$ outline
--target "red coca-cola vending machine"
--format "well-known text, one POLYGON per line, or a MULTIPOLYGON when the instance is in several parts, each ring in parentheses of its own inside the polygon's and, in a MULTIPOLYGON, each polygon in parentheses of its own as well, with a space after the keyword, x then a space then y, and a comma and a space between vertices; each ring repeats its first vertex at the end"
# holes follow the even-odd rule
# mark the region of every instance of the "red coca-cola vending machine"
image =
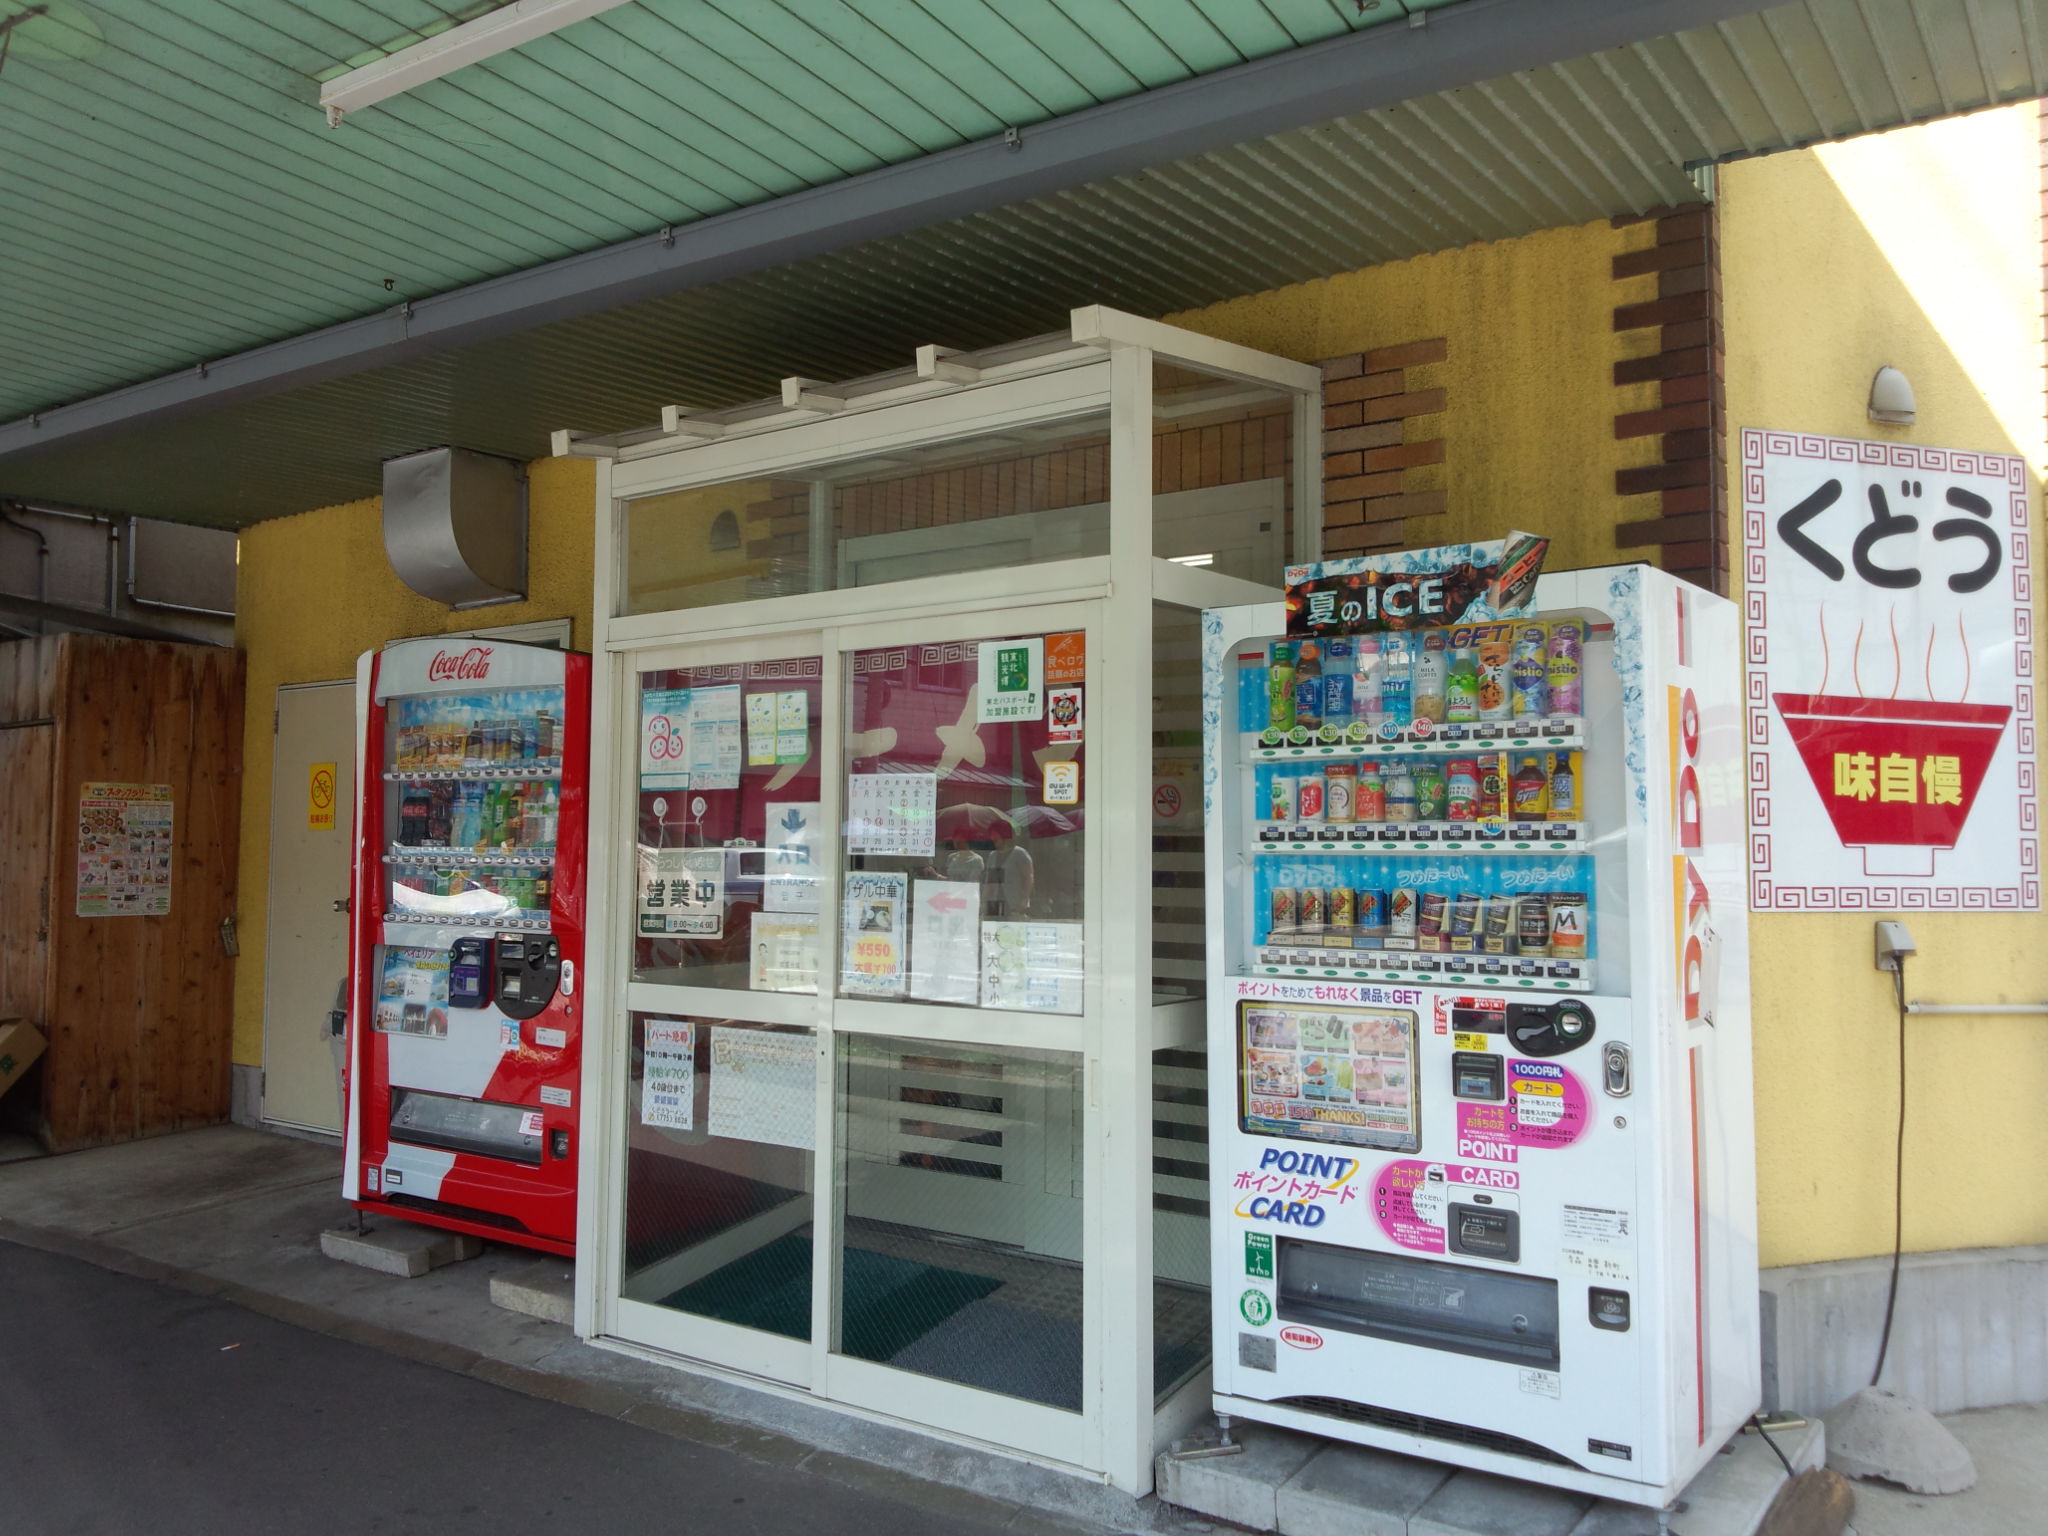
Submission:
POLYGON ((358 670, 359 797, 355 822, 344 1195, 358 1207, 566 1255, 575 1244, 591 658, 554 649, 495 641, 405 640, 361 657, 358 670))

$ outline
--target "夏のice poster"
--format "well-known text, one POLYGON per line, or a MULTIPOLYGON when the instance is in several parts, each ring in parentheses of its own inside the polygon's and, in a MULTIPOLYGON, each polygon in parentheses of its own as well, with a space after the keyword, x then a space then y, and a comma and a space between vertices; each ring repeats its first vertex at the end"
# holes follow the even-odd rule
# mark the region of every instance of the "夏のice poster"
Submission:
POLYGON ((2038 910, 2039 882, 2027 467, 2021 457, 1753 430, 1742 433, 1748 667, 1748 781, 1752 906, 1778 910, 2038 910))

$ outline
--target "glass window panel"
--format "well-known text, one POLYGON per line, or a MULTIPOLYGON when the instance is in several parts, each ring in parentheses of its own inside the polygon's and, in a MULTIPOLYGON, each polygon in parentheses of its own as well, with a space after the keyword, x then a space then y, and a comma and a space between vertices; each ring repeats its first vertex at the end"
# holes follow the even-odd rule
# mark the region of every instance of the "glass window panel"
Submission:
POLYGON ((768 991, 816 992, 818 971, 817 890, 813 860, 824 855, 818 824, 821 660, 812 656, 650 671, 640 673, 638 819, 633 968, 635 980, 768 991))
POLYGON ((1154 604, 1151 840, 1152 850, 1152 991, 1155 1005, 1202 997, 1206 992, 1203 828, 1200 614, 1193 610, 1154 604))
POLYGON ((1157 1398, 1164 1399, 1204 1365, 1210 1357, 1207 1056, 1201 1049, 1166 1049, 1153 1052, 1152 1074, 1154 1321, 1154 1387, 1157 1398))
POLYGON ((921 448, 896 449, 788 473, 636 499, 627 508, 625 548, 619 583, 622 613, 646 613, 1108 554, 1108 413, 1096 411, 1063 420, 1028 424, 921 448))
MULTIPOLYGON (((385 915, 396 921, 547 929, 560 801, 564 691, 560 686, 402 697, 387 703, 386 823, 391 839, 382 853, 389 872, 385 915)), ((400 1020, 397 1006, 380 1010, 377 1028, 432 1033, 432 1021, 400 1020)))
POLYGON ((849 1036, 840 1043, 840 1302, 837 1348, 843 1354, 1076 1412, 1082 1405, 1082 1068, 1078 1055, 1030 1050, 991 1050, 900 1039, 849 1036))
POLYGON ((626 1185, 621 1294, 629 1299, 797 1339, 809 1339, 811 1326, 816 1051, 813 1031, 713 1019, 636 1014, 631 1017, 626 1185))
POLYGON ((1086 642, 1081 630, 990 640, 910 644, 848 654, 847 778, 840 956, 842 995, 1065 1014, 1082 1013, 1085 821, 1086 642))
POLYGON ((1153 369, 1154 459, 1154 555, 1275 586, 1291 556, 1293 413, 1300 406, 1291 392, 1225 378, 1157 360, 1153 369))

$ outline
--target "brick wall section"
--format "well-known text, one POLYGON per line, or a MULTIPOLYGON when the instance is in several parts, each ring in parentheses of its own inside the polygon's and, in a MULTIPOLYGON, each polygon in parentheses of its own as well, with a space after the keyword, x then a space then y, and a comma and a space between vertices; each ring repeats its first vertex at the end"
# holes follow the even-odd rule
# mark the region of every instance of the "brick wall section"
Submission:
POLYGON ((1729 525, 1726 496, 1726 424, 1717 215, 1711 204, 1691 204, 1613 220, 1614 228, 1654 220, 1655 244, 1612 258, 1612 278, 1618 282, 1655 274, 1656 298, 1617 305, 1612 313, 1615 332, 1658 327, 1660 348, 1655 354, 1616 362, 1612 373, 1616 387, 1656 381, 1660 396, 1657 407, 1616 414, 1615 438, 1660 437, 1660 462, 1616 471, 1617 496, 1638 499, 1646 515, 1629 521, 1626 509, 1614 537, 1623 552, 1657 547, 1662 567, 1719 594, 1729 591, 1729 525))
POLYGON ((1446 361, 1447 339, 1435 338, 1323 360, 1324 554, 1345 556, 1430 543, 1427 533, 1408 527, 1412 521, 1442 514, 1446 508, 1446 491, 1411 489, 1407 471, 1445 462, 1445 442, 1441 435, 1411 438, 1409 422, 1445 411, 1444 388, 1411 388, 1408 370, 1446 361))

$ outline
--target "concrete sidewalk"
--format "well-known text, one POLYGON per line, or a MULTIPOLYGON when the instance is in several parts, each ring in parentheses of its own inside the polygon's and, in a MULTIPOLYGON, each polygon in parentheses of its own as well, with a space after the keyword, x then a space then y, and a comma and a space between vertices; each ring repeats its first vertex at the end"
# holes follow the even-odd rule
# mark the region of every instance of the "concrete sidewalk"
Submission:
MULTIPOLYGON (((568 1327, 490 1304, 492 1280, 512 1281, 535 1262, 527 1250, 490 1243, 480 1258, 406 1280, 331 1261, 319 1252, 322 1231, 354 1222, 339 1194, 338 1150, 330 1145, 224 1126, 62 1157, 0 1163, 0 1238, 238 1304, 273 1318, 771 1464, 791 1467, 973 1522, 1023 1532, 1178 1532, 1216 1529, 1195 1513, 1015 1460, 689 1370, 681 1370, 581 1343, 568 1327)), ((1423 1528, 1453 1536, 1503 1536, 1511 1531, 1654 1531, 1641 1513, 1579 1499, 1567 1520, 1560 1494, 1401 1458, 1386 1458, 1439 1484, 1423 1528)), ((1252 1457, 1186 1464, 1184 1503, 1200 1508, 1202 1485, 1230 1484, 1211 1515, 1222 1516, 1249 1492, 1271 1503, 1277 1494, 1243 1487, 1252 1457)), ((1922 1511, 1877 1504, 1863 1536, 1966 1529, 1943 1522, 1954 1501, 1932 1501, 1922 1511)), ((2015 1462, 2048 1460, 2014 1442, 1977 1447, 1985 1491, 2008 1485, 2015 1462)), ((1306 1485, 1298 1455, 1275 1484, 1306 1485)), ((1972 1502, 1999 1509, 1995 1495, 1972 1502)))

